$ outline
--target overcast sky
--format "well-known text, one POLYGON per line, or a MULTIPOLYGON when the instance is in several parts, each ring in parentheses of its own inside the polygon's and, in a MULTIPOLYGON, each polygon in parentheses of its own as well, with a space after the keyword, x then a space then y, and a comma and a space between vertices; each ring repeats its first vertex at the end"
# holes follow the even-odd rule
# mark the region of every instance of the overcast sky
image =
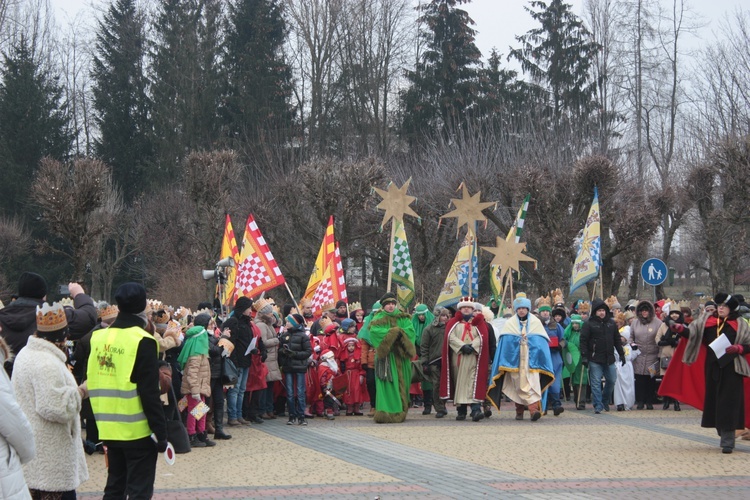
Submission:
MULTIPOLYGON (((507 56, 509 46, 518 46, 514 37, 524 33, 535 26, 533 20, 523 7, 528 4, 528 0, 473 0, 472 3, 462 6, 470 15, 475 22, 475 28, 478 32, 476 43, 486 61, 492 48, 496 47, 501 54, 507 56)), ((718 29, 721 21, 727 14, 731 14, 743 4, 748 5, 748 0, 688 0, 688 5, 702 20, 705 25, 698 35, 705 41, 710 40, 718 29)), ((58 20, 61 25, 67 25, 66 16, 71 19, 82 11, 94 15, 91 5, 108 5, 106 0, 51 0, 53 7, 61 14, 58 20)), ((568 0, 577 15, 582 16, 584 0, 568 0)), ((701 44, 696 40, 689 44, 694 48, 701 44)), ((667 5, 671 0, 661 0, 663 5, 667 5)), ((415 5, 419 0, 414 0, 415 5)))

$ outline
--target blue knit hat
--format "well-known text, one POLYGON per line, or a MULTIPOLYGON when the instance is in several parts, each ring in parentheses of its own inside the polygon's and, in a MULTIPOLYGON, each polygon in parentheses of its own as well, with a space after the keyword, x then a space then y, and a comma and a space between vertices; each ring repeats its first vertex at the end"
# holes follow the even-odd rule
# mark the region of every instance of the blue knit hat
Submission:
POLYGON ((516 298, 513 303, 513 307, 514 313, 520 308, 525 308, 531 311, 531 301, 527 298, 525 293, 521 292, 516 295, 516 298))

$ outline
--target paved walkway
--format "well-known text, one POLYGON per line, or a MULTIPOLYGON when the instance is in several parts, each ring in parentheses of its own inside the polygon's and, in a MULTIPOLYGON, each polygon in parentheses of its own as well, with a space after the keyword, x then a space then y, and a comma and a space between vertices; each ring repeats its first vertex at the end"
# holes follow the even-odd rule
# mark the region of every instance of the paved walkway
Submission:
MULTIPOLYGON (((229 429, 234 438, 207 449, 199 449, 177 457, 176 465, 169 467, 159 458, 155 499, 262 498, 435 498, 619 498, 750 498, 750 442, 738 441, 734 454, 722 455, 714 430, 699 428, 700 412, 684 407, 683 412, 652 410, 594 414, 592 410, 576 411, 568 402, 565 413, 558 417, 550 415, 537 422, 516 421, 510 405, 488 420, 456 422, 454 409, 444 420, 421 415, 421 409, 412 409, 405 424, 379 425, 366 417, 340 417, 331 422, 320 419, 310 420, 308 427, 286 426, 283 418, 248 427, 229 429)), ((80 498, 100 497, 107 476, 102 455, 87 457, 91 479, 78 489, 80 498)))

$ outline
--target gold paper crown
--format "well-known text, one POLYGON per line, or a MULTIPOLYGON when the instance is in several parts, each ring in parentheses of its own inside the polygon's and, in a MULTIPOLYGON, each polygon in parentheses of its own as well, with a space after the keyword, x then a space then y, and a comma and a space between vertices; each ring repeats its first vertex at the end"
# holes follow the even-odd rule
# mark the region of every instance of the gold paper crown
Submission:
POLYGON ((349 310, 353 312, 358 310, 362 310, 363 309, 360 302, 354 302, 350 304, 349 309, 349 310))
POLYGON ((40 332, 54 332, 63 329, 68 325, 64 308, 60 303, 53 303, 51 306, 47 303, 43 303, 42 307, 38 306, 36 308, 36 316, 37 330, 40 332))
POLYGON ((682 300, 676 305, 680 308, 687 307, 687 308, 691 308, 691 306, 690 302, 686 300, 682 300))
POLYGON ((605 302, 610 309, 612 309, 614 305, 619 303, 619 302, 616 296, 612 295, 610 297, 605 300, 605 302))
POLYGON ((163 309, 163 304, 161 301, 154 299, 147 299, 146 311, 145 311, 147 314, 155 312, 161 309, 163 309))
POLYGON ((590 312, 591 304, 586 301, 582 301, 578 303, 578 307, 577 309, 579 313, 588 313, 590 312))
POLYGON ((117 305, 108 305, 99 309, 99 315, 102 321, 116 318, 119 313, 119 309, 117 305))
POLYGON ((299 302, 299 307, 302 308, 308 306, 312 306, 312 300, 308 298, 302 298, 299 302))
POLYGON ((187 316, 191 315, 191 311, 187 308, 183 306, 180 306, 174 311, 173 318, 178 321, 182 321, 182 320, 187 318, 187 316))
POLYGON ((204 308, 196 311, 195 310, 194 317, 199 315, 202 314, 207 314, 213 318, 214 316, 214 311, 208 308, 204 308))
POLYGON ((257 312, 258 312, 271 305, 270 301, 264 298, 260 298, 253 303, 253 309, 257 312))
POLYGON ((540 296, 536 301, 536 305, 537 309, 538 309, 544 306, 549 307, 551 310, 551 300, 549 296, 540 296))
POLYGON ((556 306, 560 305, 564 306, 564 297, 562 292, 560 288, 558 288, 553 291, 552 292, 553 302, 556 306))
POLYGON ((62 297, 58 303, 63 307, 72 307, 74 306, 74 302, 72 298, 68 297, 64 297, 63 299, 62 297))

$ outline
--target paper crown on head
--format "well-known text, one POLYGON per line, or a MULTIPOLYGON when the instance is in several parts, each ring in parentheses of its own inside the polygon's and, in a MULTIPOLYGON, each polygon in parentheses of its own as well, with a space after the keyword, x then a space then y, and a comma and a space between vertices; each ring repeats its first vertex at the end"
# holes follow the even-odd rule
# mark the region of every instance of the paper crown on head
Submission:
POLYGON ((474 310, 474 300, 470 297, 462 297, 458 303, 457 305, 457 309, 460 309, 464 307, 470 307, 474 310))
POLYGON ((253 309, 258 312, 270 313, 273 309, 272 302, 264 298, 260 298, 253 303, 253 309))
POLYGON ((72 298, 68 297, 62 297, 58 303, 63 307, 74 307, 74 302, 72 298))
POLYGON ((689 301, 685 300, 680 300, 677 305, 680 309, 685 308, 691 308, 691 305, 689 301))
POLYGON ((540 296, 536 301, 536 306, 539 312, 546 311, 551 311, 551 298, 548 296, 540 296))
POLYGON ((585 313, 589 313, 591 309, 591 305, 589 302, 585 301, 579 301, 578 303, 577 310, 579 314, 585 313))
POLYGON ((558 307, 564 308, 564 298, 563 293, 560 288, 558 288, 551 292, 553 304, 557 307, 560 306, 558 307))
POLYGON ((163 309, 163 304, 160 300, 152 299, 147 299, 146 304, 146 313, 152 313, 161 309, 163 309))
POLYGON ((194 312, 194 316, 197 316, 201 314, 206 314, 213 318, 215 314, 214 311, 208 308, 204 308, 198 310, 194 312))
POLYGON ((531 309, 531 303, 524 292, 519 292, 516 296, 515 300, 513 302, 513 307, 514 313, 519 308, 525 308, 529 310, 531 309))
POLYGON ((59 303, 54 303, 50 305, 46 302, 41 306, 36 306, 36 316, 37 330, 40 332, 54 332, 64 329, 68 325, 64 307, 59 303))
POLYGON ((308 298, 302 298, 299 302, 299 307, 301 308, 309 306, 312 306, 312 300, 308 298))
POLYGON ((616 296, 612 295, 610 297, 605 300, 605 302, 610 309, 622 309, 622 308, 616 296))
POLYGON ((104 321, 110 320, 116 318, 119 313, 119 309, 117 305, 109 305, 105 303, 102 307, 99 308, 98 313, 101 320, 104 321))
POLYGON ((174 312, 173 317, 176 320, 181 321, 186 318, 193 313, 189 309, 183 306, 179 306, 174 312))
POLYGON ((350 311, 354 312, 359 310, 363 310, 362 306, 360 302, 352 302, 349 307, 350 311))

